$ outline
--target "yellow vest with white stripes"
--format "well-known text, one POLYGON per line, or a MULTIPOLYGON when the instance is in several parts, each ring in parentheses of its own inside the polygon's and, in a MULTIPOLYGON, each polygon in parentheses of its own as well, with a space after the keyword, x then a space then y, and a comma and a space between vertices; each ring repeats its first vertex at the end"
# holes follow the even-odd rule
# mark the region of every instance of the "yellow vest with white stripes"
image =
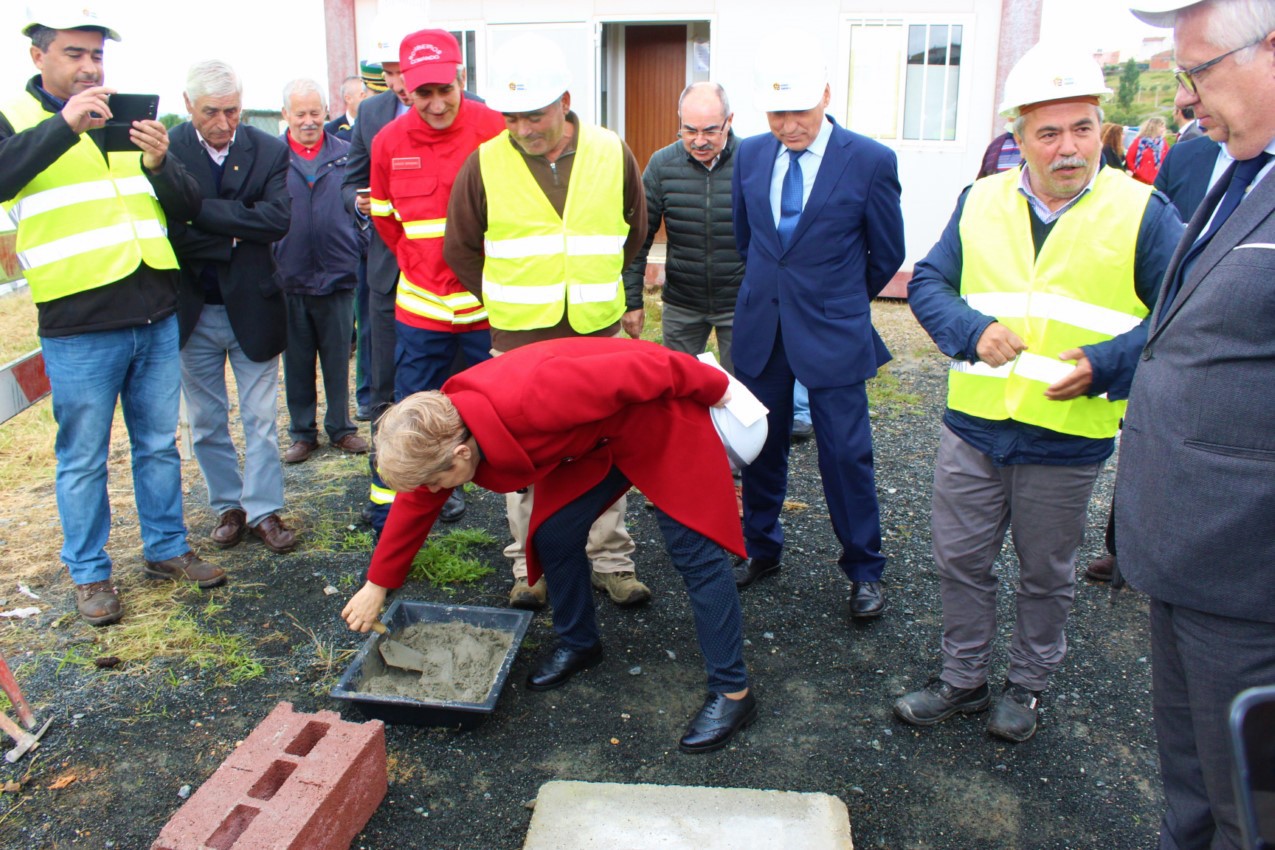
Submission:
MULTIPOLYGON (((34 301, 41 303, 114 283, 132 273, 142 262, 154 269, 176 269, 179 263, 167 238, 166 219, 149 181, 142 172, 140 152, 103 154, 87 134, 81 134, 78 143, 21 189, 17 196, 2 204, 17 229, 16 250, 34 301)), ((0 107, 16 133, 54 118, 27 92, 0 107)))
POLYGON ((1058 218, 1037 257, 1034 251, 1028 200, 1018 191, 1022 174, 1018 168, 976 182, 967 195, 959 227, 963 257, 961 296, 973 308, 994 318, 1021 337, 1028 348, 1012 362, 996 369, 984 363, 953 362, 949 376, 948 407, 989 420, 1013 420, 1080 437, 1109 438, 1116 433, 1126 402, 1084 396, 1066 401, 1050 401, 1043 395, 1047 387, 1072 371, 1075 364, 1057 359, 1062 351, 1102 342, 1132 329, 1149 313, 1134 289, 1134 268, 1138 233, 1152 189, 1109 167, 1099 171, 1091 190, 1058 218))
POLYGON ((563 216, 559 217, 505 131, 482 145, 479 156, 488 209, 482 291, 492 327, 504 330, 527 330, 558 325, 565 309, 572 329, 584 335, 613 325, 625 312, 625 294, 621 279, 624 243, 630 228, 624 219, 623 198, 625 160, 622 142, 610 130, 581 124, 563 216))

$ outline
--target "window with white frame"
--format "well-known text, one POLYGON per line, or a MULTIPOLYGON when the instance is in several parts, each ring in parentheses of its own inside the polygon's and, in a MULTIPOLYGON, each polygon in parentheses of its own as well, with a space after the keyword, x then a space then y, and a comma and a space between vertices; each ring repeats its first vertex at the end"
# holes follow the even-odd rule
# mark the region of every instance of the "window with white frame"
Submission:
POLYGON ((957 23, 916 23, 895 19, 847 21, 843 32, 849 55, 846 115, 847 123, 856 131, 877 139, 925 142, 955 141, 956 137, 964 25, 957 23))

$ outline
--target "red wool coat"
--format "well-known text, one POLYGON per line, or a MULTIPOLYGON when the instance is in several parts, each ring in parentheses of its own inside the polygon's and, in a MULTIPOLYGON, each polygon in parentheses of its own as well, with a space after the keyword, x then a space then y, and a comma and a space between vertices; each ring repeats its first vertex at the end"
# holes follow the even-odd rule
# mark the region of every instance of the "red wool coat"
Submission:
MULTIPOLYGON (((505 493, 536 485, 527 549, 529 579, 533 584, 542 574, 532 541, 541 522, 598 484, 614 465, 653 503, 680 522, 742 557, 745 553, 729 462, 707 409, 722 398, 727 388, 727 375, 688 356, 648 342, 614 338, 583 337, 552 340, 525 346, 470 368, 449 379, 443 387, 477 441, 482 456, 473 481, 491 491, 505 493)), ((397 495, 367 573, 373 583, 388 588, 400 587, 450 492, 421 489, 397 495)))

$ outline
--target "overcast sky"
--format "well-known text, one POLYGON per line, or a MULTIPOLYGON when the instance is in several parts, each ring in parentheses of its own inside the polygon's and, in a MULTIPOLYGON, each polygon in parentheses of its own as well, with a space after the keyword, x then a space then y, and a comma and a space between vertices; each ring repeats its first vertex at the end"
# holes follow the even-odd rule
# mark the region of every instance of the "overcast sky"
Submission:
MULTIPOLYGON (((167 4, 100 0, 89 0, 103 20, 108 22, 124 37, 121 43, 108 42, 105 61, 106 83, 120 91, 160 94, 160 112, 186 113, 181 97, 186 69, 194 62, 214 58, 227 61, 238 69, 245 85, 244 105, 249 108, 279 109, 283 85, 294 77, 307 76, 326 83, 325 35, 322 0, 226 0, 212 5, 184 0, 171 0, 167 4)), ((1118 0, 1044 0, 1042 36, 1086 39, 1090 49, 1119 50, 1129 56, 1145 35, 1167 32, 1141 25, 1118 0)), ((26 0, 0 0, 0 72, 5 90, 10 92, 34 73, 29 56, 29 42, 19 32, 25 20, 26 0)))

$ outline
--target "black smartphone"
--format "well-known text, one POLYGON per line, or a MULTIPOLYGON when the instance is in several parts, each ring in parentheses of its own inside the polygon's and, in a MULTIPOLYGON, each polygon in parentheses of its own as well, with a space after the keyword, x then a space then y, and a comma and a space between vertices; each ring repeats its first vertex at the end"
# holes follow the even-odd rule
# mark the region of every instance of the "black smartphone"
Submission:
POLYGON ((1234 760, 1235 785, 1242 829, 1248 850, 1265 850, 1275 847, 1275 686, 1248 689, 1239 695, 1232 704, 1230 727, 1234 760))
POLYGON ((123 94, 117 93, 109 96, 108 103, 112 116, 101 129, 89 131, 99 135, 99 144, 105 152, 122 152, 139 150, 130 140, 129 131, 134 121, 157 119, 159 96, 144 94, 123 94))

